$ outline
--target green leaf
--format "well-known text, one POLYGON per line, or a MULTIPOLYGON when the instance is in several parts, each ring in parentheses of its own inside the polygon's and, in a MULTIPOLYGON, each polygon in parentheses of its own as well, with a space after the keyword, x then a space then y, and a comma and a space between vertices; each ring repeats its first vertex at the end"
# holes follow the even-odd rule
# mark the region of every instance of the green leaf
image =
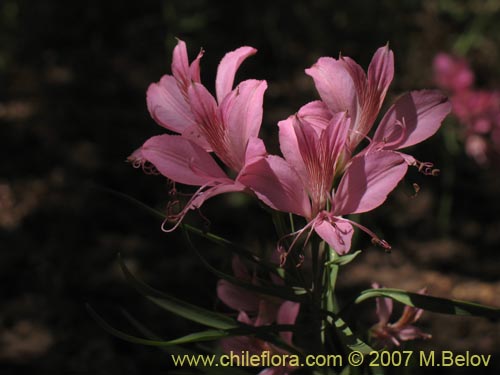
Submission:
POLYGON ((141 338, 127 334, 111 326, 99 315, 95 311, 90 305, 87 305, 87 309, 89 313, 100 326, 113 335, 126 341, 138 344, 154 346, 169 346, 190 343, 196 342, 217 340, 232 335, 228 332, 223 330, 208 330, 190 334, 173 340, 166 341, 141 338))
POLYGON ((357 251, 351 254, 340 256, 332 260, 325 263, 325 266, 330 266, 335 265, 342 266, 347 264, 351 262, 362 252, 361 250, 357 250, 357 251))
POLYGON ((428 311, 445 314, 468 316, 479 316, 494 319, 500 318, 500 309, 475 303, 457 300, 441 298, 404 291, 404 290, 384 288, 378 289, 369 289, 362 292, 354 302, 358 304, 371 298, 382 297, 390 298, 406 305, 423 309, 428 311))
POLYGON ((358 351, 364 354, 368 354, 375 350, 358 338, 342 318, 332 312, 323 310, 322 312, 326 314, 328 323, 336 328, 340 338, 351 351, 358 351))
POLYGON ((134 277, 119 256, 119 263, 127 281, 131 283, 138 291, 160 307, 177 315, 209 327, 220 329, 228 329, 240 327, 239 323, 228 317, 191 304, 159 291, 151 287, 134 277))

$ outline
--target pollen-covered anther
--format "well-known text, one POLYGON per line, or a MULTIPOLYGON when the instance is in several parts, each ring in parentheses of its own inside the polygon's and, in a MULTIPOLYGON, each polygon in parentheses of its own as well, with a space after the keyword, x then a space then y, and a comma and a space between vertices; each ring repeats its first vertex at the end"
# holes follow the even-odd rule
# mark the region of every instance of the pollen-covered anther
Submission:
POLYGON ((372 243, 373 244, 383 248, 386 253, 390 253, 392 248, 390 244, 385 240, 375 237, 373 237, 371 241, 372 243))
POLYGON ((414 190, 414 194, 411 197, 413 198, 417 196, 420 190, 420 186, 416 183, 413 183, 412 186, 414 190))
POLYGON ((424 174, 425 175, 434 176, 438 176, 440 172, 440 169, 434 168, 434 164, 430 162, 421 162, 417 160, 416 159, 413 165, 417 168, 419 172, 424 174))
POLYGON ((131 163, 134 168, 142 168, 142 169, 145 174, 152 175, 157 175, 161 174, 159 172, 154 165, 141 157, 136 152, 130 156, 125 160, 130 163, 131 163))

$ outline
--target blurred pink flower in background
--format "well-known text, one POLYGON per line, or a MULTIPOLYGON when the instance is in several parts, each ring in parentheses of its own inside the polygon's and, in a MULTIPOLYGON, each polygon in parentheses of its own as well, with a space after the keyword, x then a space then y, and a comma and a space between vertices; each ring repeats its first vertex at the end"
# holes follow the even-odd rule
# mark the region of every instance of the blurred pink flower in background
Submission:
MULTIPOLYGON (((413 324, 417 322, 423 313, 422 309, 406 306, 405 307, 401 316, 395 323, 389 323, 393 308, 393 300, 389 298, 376 298, 376 311, 379 322, 372 327, 370 332, 374 340, 382 347, 389 347, 400 346, 401 341, 406 341, 418 339, 430 339, 431 335, 423 332, 413 324)), ((374 282, 371 287, 378 289, 381 286, 374 282)), ((426 294, 425 288, 417 292, 420 294, 426 294)))
POLYGON ((474 74, 466 60, 462 58, 452 56, 445 53, 439 53, 434 59, 434 79, 436 84, 450 93, 453 113, 463 126, 463 134, 466 153, 480 165, 485 165, 491 161, 491 154, 500 154, 500 92, 493 90, 478 90, 474 88, 474 74))

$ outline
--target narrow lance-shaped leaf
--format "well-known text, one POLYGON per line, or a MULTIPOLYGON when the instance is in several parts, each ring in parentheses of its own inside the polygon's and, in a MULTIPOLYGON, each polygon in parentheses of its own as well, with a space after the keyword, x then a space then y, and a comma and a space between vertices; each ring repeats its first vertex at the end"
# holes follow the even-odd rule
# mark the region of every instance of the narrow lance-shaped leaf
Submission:
POLYGON ((175 314, 206 326, 219 329, 229 329, 238 327, 241 325, 225 315, 216 313, 211 311, 191 304, 178 299, 165 293, 159 291, 151 287, 134 277, 120 257, 119 262, 122 270, 126 278, 138 291, 160 307, 175 314))
POLYGON ((335 327, 340 336, 342 340, 350 350, 354 351, 358 351, 364 354, 368 354, 374 351, 374 349, 357 337, 351 329, 342 318, 335 314, 329 311, 324 311, 328 323, 335 327))
POLYGON ((208 330, 190 334, 180 338, 166 341, 146 339, 127 334, 111 326, 99 315, 95 311, 90 305, 87 305, 87 309, 89 313, 97 323, 107 331, 117 337, 130 342, 138 344, 154 346, 169 346, 195 342, 217 340, 232 335, 232 334, 227 331, 221 330, 208 330))
POLYGON ((491 307, 475 303, 458 300, 448 299, 408 292, 403 290, 386 288, 369 289, 362 292, 354 302, 358 304, 371 298, 382 297, 390 298, 406 305, 419 308, 433 312, 446 314, 472 316, 479 316, 494 319, 500 318, 500 308, 491 307))
POLYGON ((325 266, 331 266, 335 265, 342 266, 348 264, 354 260, 362 251, 358 250, 354 252, 354 253, 342 256, 339 256, 334 259, 329 261, 325 263, 325 266))

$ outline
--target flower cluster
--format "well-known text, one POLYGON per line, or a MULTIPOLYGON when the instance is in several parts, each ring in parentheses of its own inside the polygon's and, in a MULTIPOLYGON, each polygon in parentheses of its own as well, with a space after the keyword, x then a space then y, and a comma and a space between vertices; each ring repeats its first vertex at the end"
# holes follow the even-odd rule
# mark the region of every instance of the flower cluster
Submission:
POLYGON ((466 60, 443 53, 439 53, 434 60, 434 79, 436 84, 450 93, 453 113, 464 127, 465 148, 468 155, 481 165, 487 164, 491 158, 491 154, 500 154, 500 92, 496 91, 480 90, 474 88, 474 74, 466 60))
POLYGON ((173 222, 175 228, 189 210, 200 207, 209 197, 228 192, 245 192, 254 196, 273 209, 303 217, 307 223, 298 231, 291 234, 294 239, 288 249, 282 249, 282 263, 298 238, 304 233, 308 239, 314 232, 325 241, 340 255, 348 253, 355 226, 368 233, 376 244, 390 250, 389 244, 361 225, 348 219, 346 215, 370 211, 381 205, 406 173, 409 165, 430 173, 433 165, 421 162, 400 150, 421 142, 435 133, 450 110, 450 105, 446 97, 434 90, 414 91, 403 95, 389 108, 374 131, 374 125, 394 74, 394 55, 387 45, 376 51, 366 73, 352 58, 342 56, 338 58, 322 57, 306 72, 313 80, 321 100, 312 101, 278 124, 280 146, 283 157, 268 154, 263 141, 258 137, 263 115, 263 98, 267 85, 265 81, 248 79, 233 87, 236 71, 245 59, 256 52, 254 48, 242 47, 226 54, 218 66, 214 97, 200 81, 200 62, 203 50, 190 65, 185 42, 179 41, 173 52, 172 75, 166 75, 148 88, 147 103, 152 117, 160 125, 176 134, 166 134, 150 138, 129 158, 136 165, 152 165, 158 172, 174 182, 200 187, 185 206, 178 212, 169 212, 166 222, 173 222))

